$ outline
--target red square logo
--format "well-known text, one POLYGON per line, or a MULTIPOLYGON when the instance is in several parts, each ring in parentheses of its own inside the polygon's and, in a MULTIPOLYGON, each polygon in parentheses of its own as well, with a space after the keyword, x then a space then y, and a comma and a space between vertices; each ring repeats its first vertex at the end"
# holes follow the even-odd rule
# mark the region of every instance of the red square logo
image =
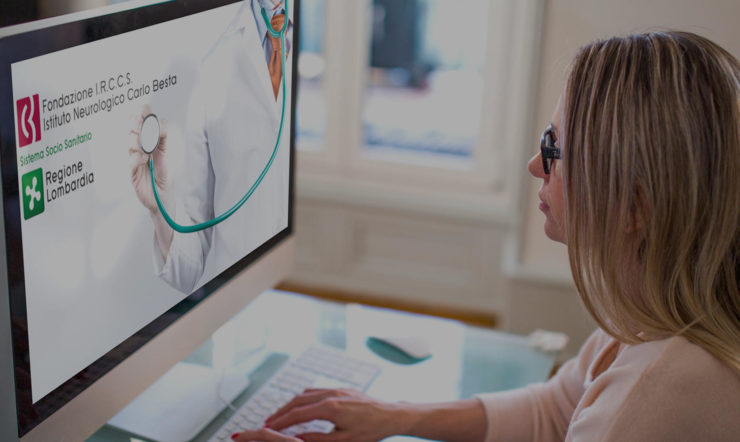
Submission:
POLYGON ((39 107, 39 95, 35 94, 32 96, 17 100, 16 107, 19 147, 23 147, 34 142, 40 141, 41 137, 40 112, 39 107))

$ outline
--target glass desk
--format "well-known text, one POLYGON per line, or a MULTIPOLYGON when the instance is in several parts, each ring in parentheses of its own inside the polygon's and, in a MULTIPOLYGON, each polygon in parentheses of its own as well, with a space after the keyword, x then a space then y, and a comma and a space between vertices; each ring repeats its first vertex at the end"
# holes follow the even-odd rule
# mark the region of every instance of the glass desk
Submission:
MULTIPOLYGON (((288 292, 266 291, 214 334, 211 338, 185 360, 210 366, 241 370, 249 374, 250 386, 232 402, 237 409, 288 359, 312 344, 319 343, 343 349, 352 355, 377 363, 383 370, 367 390, 368 395, 389 401, 430 402, 472 397, 475 393, 507 390, 546 380, 555 363, 557 352, 545 352, 532 347, 527 337, 466 325, 457 321, 359 305, 334 303, 288 292), (432 357, 416 364, 404 365, 381 358, 366 345, 368 336, 404 335, 423 336, 431 346, 432 357)), ((147 440, 106 425, 90 438, 89 442, 109 442, 147 440)), ((205 441, 233 412, 227 407, 194 441, 205 441)), ((405 437, 385 439, 395 441, 414 439, 405 437)))

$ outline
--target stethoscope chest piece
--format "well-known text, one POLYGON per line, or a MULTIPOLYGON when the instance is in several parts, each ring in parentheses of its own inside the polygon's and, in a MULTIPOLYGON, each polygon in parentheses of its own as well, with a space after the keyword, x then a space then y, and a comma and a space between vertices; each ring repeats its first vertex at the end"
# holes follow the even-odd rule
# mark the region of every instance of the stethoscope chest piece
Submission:
POLYGON ((141 149, 147 154, 151 154, 155 151, 159 144, 160 138, 160 124, 156 115, 152 113, 147 115, 143 120, 139 136, 141 149))

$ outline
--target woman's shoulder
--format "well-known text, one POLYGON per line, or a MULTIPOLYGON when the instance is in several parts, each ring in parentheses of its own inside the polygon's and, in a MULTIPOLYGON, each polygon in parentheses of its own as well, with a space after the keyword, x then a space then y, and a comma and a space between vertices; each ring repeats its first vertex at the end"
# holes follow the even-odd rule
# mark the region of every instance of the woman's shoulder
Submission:
POLYGON ((702 347, 680 336, 676 336, 666 339, 645 342, 637 345, 626 345, 615 362, 615 366, 626 365, 624 366, 637 365, 642 367, 641 381, 648 381, 667 386, 677 383, 684 383, 689 381, 694 385, 703 385, 707 386, 721 384, 740 388, 740 373, 718 359, 702 347))
POLYGON ((680 336, 676 336, 660 340, 653 340, 634 345, 621 343, 600 329, 593 333, 584 346, 591 355, 584 358, 593 364, 600 365, 608 371, 619 369, 621 373, 632 373, 641 376, 657 376, 663 378, 667 382, 677 379, 684 380, 695 377, 699 380, 715 383, 717 379, 724 379, 728 382, 736 382, 740 384, 740 373, 728 366, 702 347, 680 336), (607 349, 611 349, 613 356, 607 363, 600 358, 607 349), (707 377, 711 372, 715 377, 707 377))
POLYGON ((591 354, 584 378, 584 392, 574 412, 568 430, 569 440, 734 440, 740 432, 740 423, 736 410, 740 409, 740 374, 721 362, 701 347, 681 337, 650 341, 636 345, 625 345, 600 330, 589 339, 591 354))
POLYGON ((616 412, 610 431, 614 439, 631 440, 635 437, 645 440, 646 435, 664 438, 669 434, 674 436, 674 440, 733 440, 740 434, 740 421, 737 417, 737 411, 740 407, 740 373, 729 367, 703 348, 682 337, 673 337, 666 339, 647 342, 623 348, 612 367, 616 375, 628 377, 630 386, 616 412))

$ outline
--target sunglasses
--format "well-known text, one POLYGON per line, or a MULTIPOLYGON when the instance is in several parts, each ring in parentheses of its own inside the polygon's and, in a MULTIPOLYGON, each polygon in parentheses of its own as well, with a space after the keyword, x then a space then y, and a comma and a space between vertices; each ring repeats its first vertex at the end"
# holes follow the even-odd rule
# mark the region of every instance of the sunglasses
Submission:
POLYGON ((561 149, 555 146, 555 134, 551 123, 542 134, 540 147, 544 173, 548 175, 550 174, 551 169, 554 159, 561 159, 561 149))

